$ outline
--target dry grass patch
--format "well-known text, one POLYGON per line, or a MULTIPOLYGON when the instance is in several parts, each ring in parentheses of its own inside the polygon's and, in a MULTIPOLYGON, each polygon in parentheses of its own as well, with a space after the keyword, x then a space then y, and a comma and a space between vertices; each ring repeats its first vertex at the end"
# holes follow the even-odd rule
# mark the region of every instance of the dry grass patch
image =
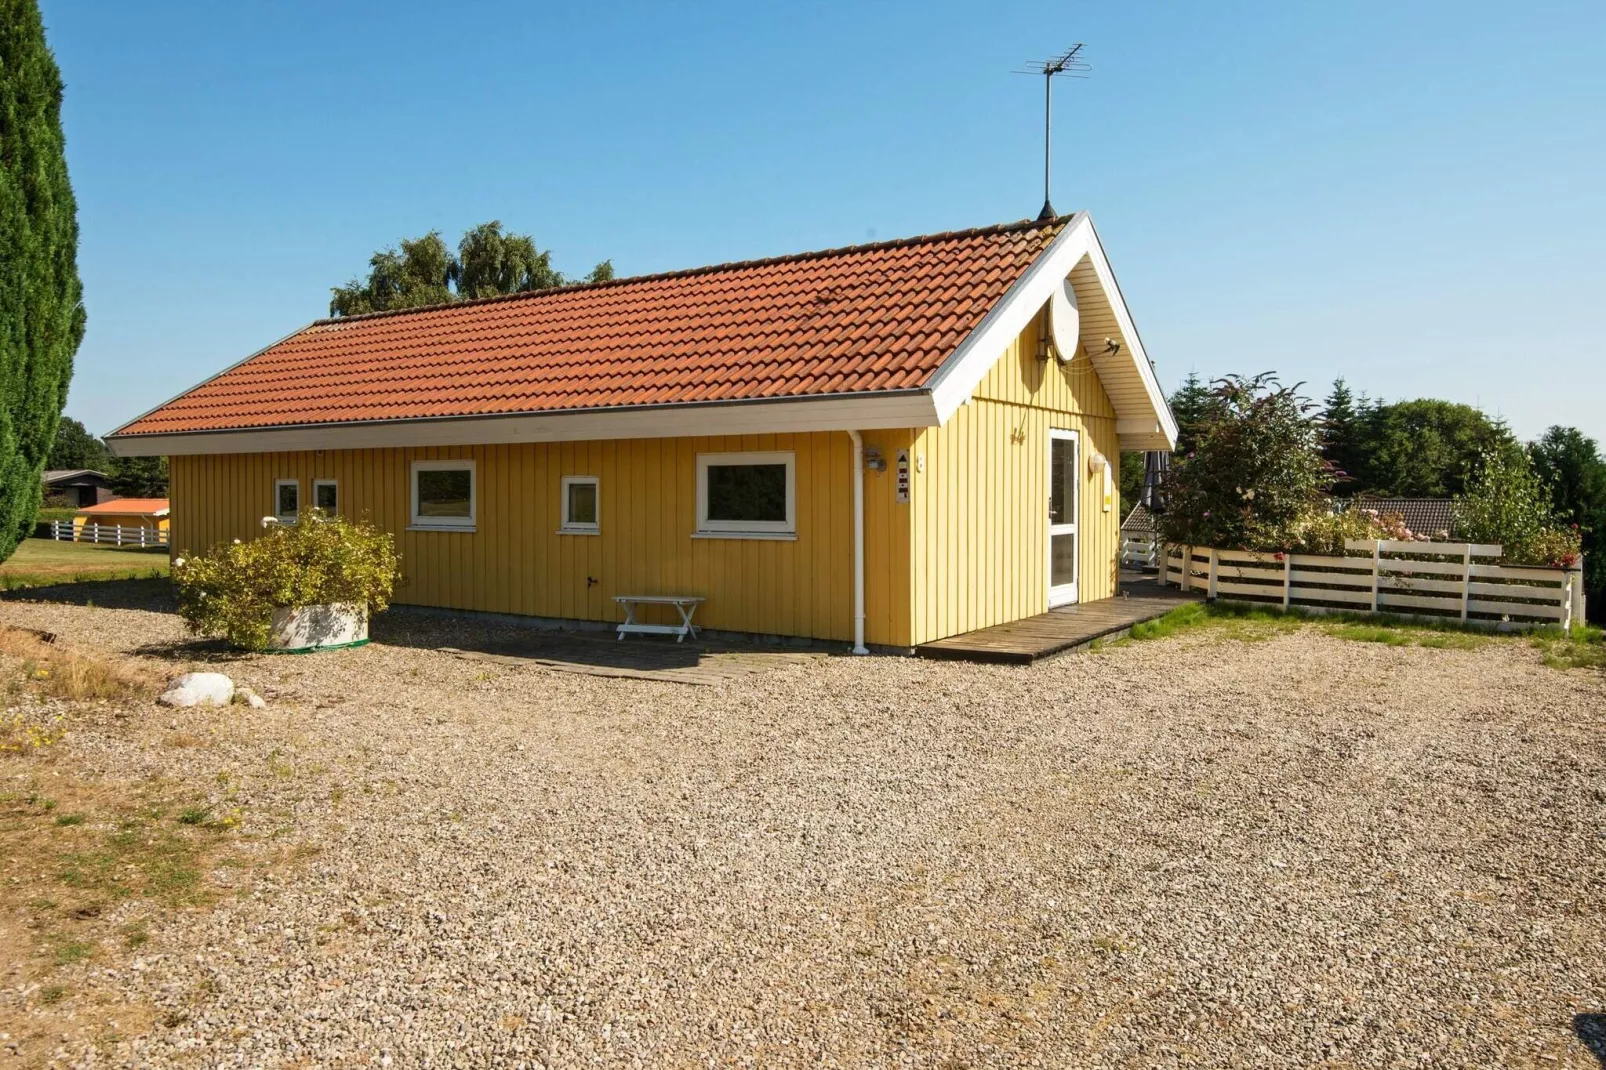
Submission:
POLYGON ((86 988, 78 977, 81 964, 117 964, 151 941, 151 924, 165 914, 208 906, 223 892, 206 878, 215 868, 238 861, 232 821, 215 821, 185 785, 155 780, 135 783, 87 782, 65 766, 67 757, 53 749, 0 758, 0 890, 0 945, 7 948, 5 965, 15 996, 0 1002, 0 1030, 18 1044, 25 1063, 51 1050, 64 1032, 81 1030, 85 1022, 119 1021, 118 1029, 88 1037, 98 1046, 149 1027, 152 1011, 86 988))
POLYGON ((131 781, 86 776, 63 741, 75 719, 118 717, 151 701, 163 681, 138 663, 88 654, 44 632, 0 627, 0 945, 7 992, 0 999, 0 1034, 7 1034, 21 1065, 41 1065, 69 1033, 107 1052, 122 1037, 148 1030, 155 1020, 153 1009, 113 997, 85 979, 83 966, 119 965, 152 941, 152 926, 175 912, 206 907, 228 890, 207 878, 221 866, 242 866, 235 809, 210 805, 213 785, 154 779, 131 781))
POLYGON ((5 680, 10 692, 24 691, 41 697, 74 701, 148 699, 159 691, 162 681, 150 672, 131 665, 86 654, 58 641, 51 634, 10 627, 0 628, 0 665, 7 669, 5 680))

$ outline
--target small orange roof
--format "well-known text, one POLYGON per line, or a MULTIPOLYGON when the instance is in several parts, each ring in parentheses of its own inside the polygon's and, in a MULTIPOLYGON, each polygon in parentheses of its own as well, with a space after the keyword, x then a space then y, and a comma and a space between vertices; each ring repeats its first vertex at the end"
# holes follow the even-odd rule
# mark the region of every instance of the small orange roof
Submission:
POLYGON ((159 498, 121 498, 78 509, 78 514, 117 514, 158 516, 166 514, 169 510, 169 499, 159 498))
POLYGON ((649 405, 804 397, 921 388, 1067 223, 1066 219, 1021 223, 417 309, 319 320, 116 431, 121 436, 428 418, 576 411, 649 405))

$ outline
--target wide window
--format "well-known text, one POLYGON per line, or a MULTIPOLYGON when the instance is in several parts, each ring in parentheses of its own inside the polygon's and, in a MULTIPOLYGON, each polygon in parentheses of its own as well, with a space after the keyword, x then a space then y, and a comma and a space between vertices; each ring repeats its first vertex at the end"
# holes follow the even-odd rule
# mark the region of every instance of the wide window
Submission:
POLYGON ((299 482, 295 480, 277 480, 275 484, 274 501, 274 516, 282 523, 295 523, 299 514, 299 482))
POLYGON ((474 530, 476 514, 476 489, 475 466, 473 461, 454 460, 450 461, 419 461, 412 464, 412 509, 411 526, 415 528, 447 530, 474 530))
POLYGON ((796 522, 795 457, 792 452, 754 453, 698 454, 697 482, 698 502, 698 534, 702 536, 795 538, 796 522))
POLYGON ((572 534, 594 534, 599 532, 599 482, 597 477, 587 476, 563 477, 561 490, 562 498, 562 521, 560 532, 572 534))
POLYGON ((335 515, 338 511, 338 483, 333 480, 316 480, 313 485, 314 493, 313 507, 328 515, 335 515))

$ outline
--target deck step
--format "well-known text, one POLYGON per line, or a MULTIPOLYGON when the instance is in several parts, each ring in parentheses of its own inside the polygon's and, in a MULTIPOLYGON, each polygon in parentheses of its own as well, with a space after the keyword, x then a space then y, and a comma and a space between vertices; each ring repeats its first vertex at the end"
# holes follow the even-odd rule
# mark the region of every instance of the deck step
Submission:
POLYGON ((1136 623, 1156 619, 1181 604, 1201 598, 1199 592, 1185 592, 1146 581, 1123 584, 1123 593, 1111 598, 1057 608, 1035 616, 945 638, 914 648, 917 655, 927 658, 1001 664, 1028 664, 1090 643, 1098 639, 1127 632, 1136 623))

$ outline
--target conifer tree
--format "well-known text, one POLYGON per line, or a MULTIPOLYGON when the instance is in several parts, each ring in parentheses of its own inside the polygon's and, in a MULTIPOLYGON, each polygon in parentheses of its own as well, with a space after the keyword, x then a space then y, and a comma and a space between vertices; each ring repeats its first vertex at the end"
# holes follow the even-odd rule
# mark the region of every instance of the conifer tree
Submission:
POLYGON ((0 562, 9 556, 33 524, 42 496, 41 474, 54 442, 85 320, 76 256, 78 235, 75 202, 69 181, 60 116, 63 90, 59 69, 48 47, 36 0, 0 0, 0 562))

